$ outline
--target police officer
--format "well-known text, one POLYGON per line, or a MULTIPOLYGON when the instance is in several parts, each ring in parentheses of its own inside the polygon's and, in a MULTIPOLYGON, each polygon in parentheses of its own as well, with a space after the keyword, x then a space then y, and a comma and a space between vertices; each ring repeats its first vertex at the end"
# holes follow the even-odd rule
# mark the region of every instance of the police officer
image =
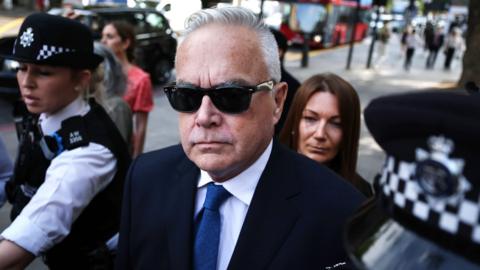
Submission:
POLYGON ((104 110, 92 100, 86 102, 82 95, 88 88, 92 72, 103 59, 93 53, 93 35, 87 27, 73 20, 47 14, 37 13, 29 16, 24 20, 14 44, 7 44, 0 48, 2 56, 19 62, 17 77, 22 97, 28 111, 21 125, 19 150, 13 175, 6 188, 8 198, 12 206, 12 224, 2 232, 0 246, 0 269, 24 268, 37 256, 43 256, 47 265, 52 269, 111 269, 111 260, 106 243, 118 230, 123 181, 130 160, 126 145, 117 129, 104 110))
POLYGON ((359 211, 349 224, 345 234, 347 251, 358 269, 480 269, 480 171, 478 167, 480 160, 480 145, 478 141, 480 137, 480 94, 457 91, 416 92, 378 98, 369 104, 364 113, 366 123, 375 140, 385 150, 387 157, 378 179, 377 197, 359 211))

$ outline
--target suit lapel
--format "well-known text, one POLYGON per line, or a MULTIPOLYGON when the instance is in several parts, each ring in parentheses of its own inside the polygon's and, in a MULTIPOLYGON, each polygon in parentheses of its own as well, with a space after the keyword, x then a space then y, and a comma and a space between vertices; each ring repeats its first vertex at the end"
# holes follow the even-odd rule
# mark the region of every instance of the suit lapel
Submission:
POLYGON ((170 269, 176 269, 183 270, 191 269, 192 265, 193 218, 194 212, 194 206, 199 169, 189 160, 185 157, 183 161, 179 165, 170 185, 171 192, 169 192, 170 197, 168 201, 173 203, 169 207, 167 234, 169 251, 170 269))
POLYGON ((278 143, 274 142, 271 155, 257 186, 234 251, 229 266, 228 270, 239 269, 265 269, 274 257, 276 253, 287 237, 299 217, 299 213, 296 207, 295 198, 300 192, 299 184, 295 182, 295 177, 288 168, 289 168, 288 160, 283 157, 289 153, 284 149, 278 143))

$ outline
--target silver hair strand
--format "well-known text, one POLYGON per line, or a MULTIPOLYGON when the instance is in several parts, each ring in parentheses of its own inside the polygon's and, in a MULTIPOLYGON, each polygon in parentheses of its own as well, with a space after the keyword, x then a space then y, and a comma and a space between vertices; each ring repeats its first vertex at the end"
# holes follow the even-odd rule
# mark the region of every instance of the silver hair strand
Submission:
POLYGON ((214 8, 201 10, 191 15, 187 20, 185 24, 185 30, 186 37, 197 29, 209 24, 215 24, 241 26, 247 27, 256 33, 260 44, 265 63, 267 66, 270 77, 277 82, 279 82, 281 77, 280 64, 278 52, 278 47, 274 37, 266 24, 261 20, 251 11, 245 8, 239 7, 226 7, 222 8, 214 8))

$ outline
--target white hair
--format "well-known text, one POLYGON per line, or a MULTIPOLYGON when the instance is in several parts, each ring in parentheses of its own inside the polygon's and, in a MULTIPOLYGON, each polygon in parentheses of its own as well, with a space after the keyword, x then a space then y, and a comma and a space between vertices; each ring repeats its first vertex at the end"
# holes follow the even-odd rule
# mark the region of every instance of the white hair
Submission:
POLYGON ((222 8, 214 8, 201 10, 191 15, 187 20, 185 24, 186 32, 186 37, 197 29, 209 24, 215 24, 239 26, 247 27, 256 33, 259 41, 263 57, 270 76, 275 82, 279 82, 281 78, 280 64, 277 44, 273 35, 267 25, 261 20, 251 11, 245 8, 239 7, 226 7, 222 8))

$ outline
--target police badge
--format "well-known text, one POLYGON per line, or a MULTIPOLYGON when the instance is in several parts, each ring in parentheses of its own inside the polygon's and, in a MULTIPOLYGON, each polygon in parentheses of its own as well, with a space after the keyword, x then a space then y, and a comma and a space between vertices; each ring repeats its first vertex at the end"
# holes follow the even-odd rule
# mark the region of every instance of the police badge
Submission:
POLYGON ((34 40, 34 36, 33 31, 31 27, 28 27, 22 34, 20 38, 20 43, 24 48, 30 46, 34 40))
POLYGON ((346 249, 357 269, 438 269, 480 269, 480 170, 477 165, 480 161, 480 146, 477 142, 480 135, 480 126, 478 122, 480 118, 480 95, 458 91, 430 91, 400 94, 377 98, 370 103, 364 111, 365 122, 375 140, 385 152, 386 160, 376 180, 376 197, 363 206, 347 225, 345 233, 346 249))
POLYGON ((465 163, 463 159, 453 159, 449 157, 454 148, 454 142, 443 136, 432 136, 428 138, 428 144, 431 151, 430 153, 424 149, 416 148, 416 159, 417 161, 413 179, 416 179, 419 185, 427 195, 427 201, 433 202, 439 199, 456 200, 451 203, 458 201, 459 196, 461 196, 470 189, 471 185, 462 174, 463 168, 465 163))

